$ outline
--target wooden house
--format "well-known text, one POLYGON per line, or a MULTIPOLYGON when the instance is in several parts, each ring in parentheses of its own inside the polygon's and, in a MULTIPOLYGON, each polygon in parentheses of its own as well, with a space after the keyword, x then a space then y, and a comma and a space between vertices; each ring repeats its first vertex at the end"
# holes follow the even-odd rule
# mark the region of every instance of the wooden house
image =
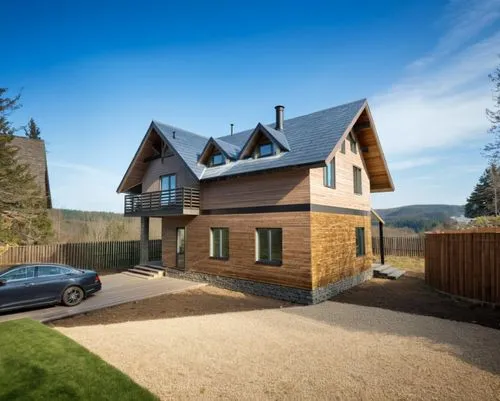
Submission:
POLYGON ((232 289, 304 303, 320 302, 371 277, 372 256, 371 233, 371 193, 395 190, 393 185, 367 101, 364 99, 310 114, 284 120, 284 106, 276 106, 276 119, 272 124, 258 123, 254 128, 227 136, 209 138, 155 121, 151 123, 118 188, 118 193, 125 193, 125 215, 141 217, 142 263, 148 262, 147 248, 149 217, 162 217, 162 264, 170 272, 182 277, 209 282, 232 289))

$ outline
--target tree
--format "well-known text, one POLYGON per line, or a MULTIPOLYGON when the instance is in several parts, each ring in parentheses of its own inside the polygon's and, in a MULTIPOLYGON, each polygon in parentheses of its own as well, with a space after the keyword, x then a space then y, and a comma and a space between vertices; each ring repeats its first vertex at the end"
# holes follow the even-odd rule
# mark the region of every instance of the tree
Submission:
POLYGON ((25 134, 28 138, 33 139, 41 139, 41 133, 39 128, 35 122, 33 118, 31 118, 28 123, 28 125, 24 127, 25 134))
POLYGON ((46 202, 26 165, 19 163, 16 158, 17 151, 15 147, 10 146, 15 130, 8 118, 11 112, 19 107, 19 96, 12 98, 3 97, 7 89, 0 88, 0 244, 25 244, 45 242, 51 236, 51 224, 47 214, 46 202))
POLYGON ((493 135, 492 141, 485 146, 483 152, 490 162, 500 166, 500 65, 489 77, 494 86, 493 90, 494 110, 487 109, 486 111, 487 117, 492 124, 488 132, 493 135))
POLYGON ((500 169, 493 164, 487 168, 481 176, 473 191, 467 200, 465 207, 465 216, 471 218, 482 216, 498 216, 500 208, 500 169))

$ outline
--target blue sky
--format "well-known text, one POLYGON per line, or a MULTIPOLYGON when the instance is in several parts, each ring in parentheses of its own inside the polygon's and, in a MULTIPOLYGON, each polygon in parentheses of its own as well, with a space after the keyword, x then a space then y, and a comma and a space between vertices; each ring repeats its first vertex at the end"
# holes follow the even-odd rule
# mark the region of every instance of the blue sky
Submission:
POLYGON ((404 1, 279 1, 145 2, 104 2, 31 1, 29 7, 21 2, 2 3, 2 55, 8 61, 0 64, 0 86, 10 88, 12 95, 21 90, 23 107, 11 116, 18 127, 34 116, 47 143, 50 179, 55 206, 74 209, 122 211, 123 199, 115 191, 152 118, 208 136, 228 135, 230 122, 239 131, 274 119, 274 104, 285 104, 285 117, 294 117, 367 96, 397 190, 393 193, 372 195, 375 208, 420 203, 463 203, 487 164, 479 152, 488 139, 485 108, 493 105, 491 89, 487 76, 500 61, 500 0, 404 1))

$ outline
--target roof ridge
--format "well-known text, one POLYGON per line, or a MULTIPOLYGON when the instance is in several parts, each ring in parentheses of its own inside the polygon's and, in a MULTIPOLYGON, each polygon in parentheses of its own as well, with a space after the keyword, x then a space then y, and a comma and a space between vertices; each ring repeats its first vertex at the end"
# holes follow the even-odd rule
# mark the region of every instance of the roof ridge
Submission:
POLYGON ((191 134, 199 137, 205 140, 208 140, 209 138, 205 136, 185 129, 180 127, 175 126, 170 124, 164 123, 160 121, 153 119, 153 123, 165 126, 176 130, 180 130, 189 134, 191 134))

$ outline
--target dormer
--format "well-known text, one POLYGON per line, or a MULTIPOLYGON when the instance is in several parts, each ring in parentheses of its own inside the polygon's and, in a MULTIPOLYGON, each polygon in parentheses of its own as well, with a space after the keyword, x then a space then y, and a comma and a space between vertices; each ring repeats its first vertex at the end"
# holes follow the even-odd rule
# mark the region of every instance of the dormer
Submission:
POLYGON ((203 150, 199 158, 199 163, 204 165, 208 167, 214 167, 226 164, 227 163, 236 159, 239 152, 239 148, 222 140, 211 137, 208 141, 203 150))

